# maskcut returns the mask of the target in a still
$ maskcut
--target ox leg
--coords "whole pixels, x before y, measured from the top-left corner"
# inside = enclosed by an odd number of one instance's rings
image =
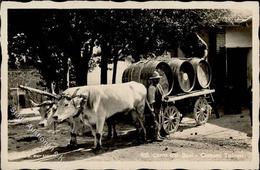
[[[70,143],[68,145],[69,147],[74,146],[78,145],[77,144],[76,133],[77,132],[76,125],[75,121],[71,122],[69,122],[70,126],[70,134],[71,138],[70,139]]]
[[[112,125],[113,127],[113,139],[118,139],[118,137],[116,129],[116,123],[114,121]]]
[[[132,116],[135,128],[136,128],[137,134],[137,142],[139,143],[145,141],[146,141],[146,131],[145,129],[142,121],[137,114],[137,112],[133,111],[131,112]]]
[[[72,132],[70,133],[71,137],[69,145],[74,146],[78,145],[77,144],[76,135],[77,134]]]
[[[102,147],[102,134],[105,121],[105,117],[100,116],[98,119],[96,127],[96,142],[97,142],[95,150],[100,150]]]
[[[109,141],[112,137],[112,133],[113,135],[113,139],[117,139],[118,138],[116,130],[116,123],[115,118],[110,117],[110,119],[109,117],[106,121],[108,129],[108,133],[107,138]]]
[[[143,140],[146,141],[146,131],[145,127],[143,123],[143,119],[139,119],[141,118],[138,119],[142,129],[142,134],[143,132],[142,136],[143,134]]]
[[[139,131],[138,132],[140,136],[141,134],[142,138],[142,139],[145,143],[146,141],[146,130],[143,123],[143,119],[142,119],[138,117],[138,119],[137,117]]]
[[[94,138],[94,147],[92,149],[94,150],[95,149],[97,145],[96,134],[96,126],[94,125],[92,125],[90,126],[92,134]]]
[[[107,139],[110,140],[112,137],[112,128],[113,124],[111,120],[109,119],[106,120],[106,121],[108,129]]]
[[[102,137],[101,133],[96,132],[98,133],[96,133],[96,138],[97,142],[95,150],[100,150],[102,148],[102,144],[101,141]]]
[[[112,137],[113,135],[113,139],[117,139],[118,138],[116,130],[116,123],[113,121],[107,121],[107,125],[108,129],[107,139],[110,140]]]
[[[139,105],[136,110],[136,118],[137,118],[141,128],[140,131],[141,132],[142,130],[142,136],[144,141],[146,141],[146,130],[144,124],[145,119],[144,115],[145,101],[143,101],[142,104]]]

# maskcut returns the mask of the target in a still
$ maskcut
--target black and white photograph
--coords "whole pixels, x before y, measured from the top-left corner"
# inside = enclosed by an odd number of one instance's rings
[[[1,77],[1,169],[39,168],[60,169],[136,169],[145,168],[162,169],[185,168],[192,169],[233,168],[254,169],[259,166],[259,44],[258,36],[259,22],[259,4],[255,2],[162,2],[126,2],[122,3],[110,2],[68,1],[64,2],[30,2],[26,3],[6,2],[1,3],[1,42],[2,54]]]

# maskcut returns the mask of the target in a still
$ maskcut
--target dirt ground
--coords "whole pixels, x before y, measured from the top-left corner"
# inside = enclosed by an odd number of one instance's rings
[[[207,161],[211,160],[236,161],[250,161],[252,157],[252,129],[250,125],[249,111],[244,109],[241,115],[225,115],[218,119],[215,118],[215,115],[211,115],[210,119],[205,125],[195,126],[195,122],[192,118],[184,117],[178,131],[171,135],[162,142],[158,142],[139,144],[135,143],[135,135],[133,127],[120,125],[118,127],[119,139],[115,140],[111,140],[103,139],[103,148],[101,152],[95,153],[90,149],[93,145],[93,138],[90,134],[78,136],[78,148],[68,148],[67,145],[69,142],[69,128],[67,124],[59,124],[55,131],[51,128],[40,128],[36,126],[39,121],[39,117],[26,117],[23,122],[14,120],[8,123],[8,160],[11,161],[95,161],[99,160],[106,161],[166,161],[170,160]],[[43,142],[33,134],[32,129],[36,129],[38,134],[40,134],[44,140]]]

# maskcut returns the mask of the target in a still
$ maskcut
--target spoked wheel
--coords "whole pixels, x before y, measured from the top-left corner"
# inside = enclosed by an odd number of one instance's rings
[[[208,119],[212,109],[211,106],[210,106],[205,98],[206,97],[199,97],[196,101],[194,106],[194,110],[193,115],[195,120],[197,124],[197,125],[201,125],[206,123]]]
[[[162,124],[166,132],[171,133],[176,132],[178,128],[180,123],[181,115],[177,108],[174,106],[167,106],[164,110],[164,112],[162,118]]]

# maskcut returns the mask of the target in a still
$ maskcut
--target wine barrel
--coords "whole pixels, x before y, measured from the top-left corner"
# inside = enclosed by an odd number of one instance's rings
[[[174,81],[175,82],[174,87],[173,93],[176,94],[182,92],[189,92],[192,90],[193,90],[195,83],[195,72],[193,66],[190,62],[185,59],[173,58],[171,58],[171,59],[167,61],[173,71]]]
[[[141,82],[140,77],[142,66],[143,65],[139,64],[135,63],[136,64],[133,64],[127,67],[124,71],[122,76],[122,80],[123,84],[124,82],[128,82],[132,81]]]
[[[144,60],[146,61],[141,61],[137,63],[134,63],[124,70],[122,78],[122,82],[126,82],[133,81],[139,82],[143,84],[147,87],[149,86],[149,79],[152,75],[154,71],[158,71],[161,76],[162,76],[160,82],[159,82],[163,89],[164,93],[164,95],[167,95],[171,93],[173,86],[173,76],[172,71],[169,65],[166,63],[162,61],[156,60]]]
[[[127,67],[124,71],[122,75],[122,80],[123,84],[125,82],[130,82],[131,80],[131,73],[133,65],[131,65]]]
[[[196,89],[203,88],[207,88],[209,87],[211,82],[212,76],[211,68],[209,64],[205,59],[199,58],[190,58],[189,60],[193,66],[196,74],[196,82],[195,87]]]

